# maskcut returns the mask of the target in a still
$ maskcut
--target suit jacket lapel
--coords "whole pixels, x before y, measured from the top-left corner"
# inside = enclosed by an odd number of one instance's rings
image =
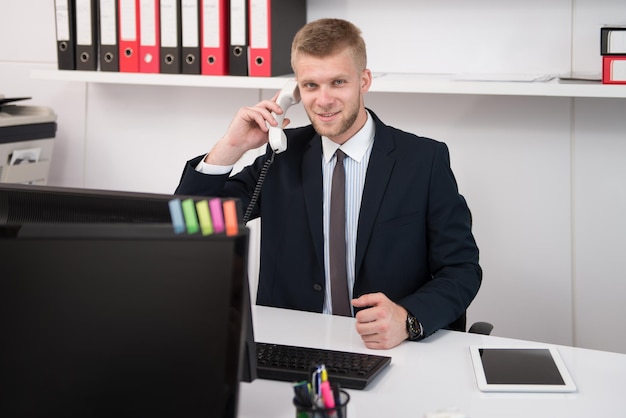
[[[390,154],[395,147],[392,135],[382,122],[378,118],[374,116],[376,123],[376,129],[374,142],[368,166],[361,204],[357,234],[355,268],[355,280],[358,279],[360,270],[377,216],[393,167],[395,163],[395,159]]]
[[[376,123],[376,133],[368,168],[359,217],[356,248],[356,279],[358,276],[372,231],[395,161],[390,154],[395,148],[393,137],[385,125],[370,111]],[[322,156],[321,137],[316,133],[311,139],[308,150],[303,155],[302,166],[303,190],[307,215],[316,253],[320,266],[324,267],[323,218],[323,193],[321,160]]]
[[[315,134],[311,139],[308,150],[306,150],[303,156],[301,172],[303,183],[303,190],[308,220],[316,254],[318,261],[323,270],[324,263],[323,220],[323,193],[321,157],[322,159],[321,139],[319,135]]]

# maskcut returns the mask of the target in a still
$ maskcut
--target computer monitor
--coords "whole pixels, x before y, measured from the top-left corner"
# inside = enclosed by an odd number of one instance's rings
[[[174,198],[199,200],[209,198],[205,196],[191,196],[124,191],[21,184],[0,183],[0,225],[17,225],[49,223],[114,224],[160,223],[171,224],[169,201]],[[251,322],[251,312],[246,319],[249,323],[245,350],[246,358],[242,381],[251,382],[256,378],[256,350]],[[239,201],[235,199],[237,211],[241,212]],[[249,298],[249,288],[245,288],[246,293]]]
[[[257,359],[244,355],[246,333],[250,331],[247,271],[248,231],[243,227],[237,236],[174,234],[169,224],[28,224],[0,226],[0,334],[3,342],[0,346],[0,416],[186,416],[232,417],[236,416],[238,388],[245,363]]]
[[[107,190],[18,184],[0,183],[0,224],[60,223],[153,223],[170,222],[170,217],[168,201],[172,199],[173,195]]]
[[[17,225],[47,223],[115,224],[163,223],[171,225],[169,202],[172,198],[200,200],[209,197],[150,193],[124,191],[21,184],[0,183],[0,224]],[[247,329],[245,349],[244,367],[242,381],[250,382],[257,378],[256,363],[256,350],[250,308],[246,320],[249,325]],[[239,202],[235,199],[237,211],[242,212]],[[249,288],[245,287],[246,298],[250,297]]]

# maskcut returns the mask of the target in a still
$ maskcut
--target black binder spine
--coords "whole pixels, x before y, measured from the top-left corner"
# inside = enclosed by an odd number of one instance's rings
[[[160,73],[180,74],[182,70],[181,61],[181,0],[160,0],[160,43]]]
[[[119,47],[118,43],[119,35],[118,10],[118,4],[117,0],[98,0],[99,32],[99,59],[101,71],[111,71],[115,72],[119,71]]]
[[[615,27],[601,27],[601,56],[615,56],[626,55],[626,26],[619,26]]]
[[[94,71],[98,69],[98,17],[96,0],[75,0],[76,7],[75,11],[76,27],[76,69],[86,71]]]
[[[76,70],[75,53],[75,0],[55,0],[56,32],[58,69],[63,70]]]
[[[201,0],[182,0],[181,5],[181,16],[182,56],[181,65],[183,74],[201,74],[201,68],[200,32]]]
[[[239,76],[248,76],[248,11],[248,0],[230,0],[230,13],[229,17],[230,21],[229,29],[230,33],[229,40],[229,74]]]

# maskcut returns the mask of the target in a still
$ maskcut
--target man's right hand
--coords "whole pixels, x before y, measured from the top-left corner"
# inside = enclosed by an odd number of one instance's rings
[[[225,134],[217,143],[211,151],[206,156],[204,162],[209,164],[220,165],[234,165],[242,156],[246,151],[260,147],[268,142],[268,130],[266,121],[272,126],[277,126],[277,122],[271,112],[282,114],[283,111],[276,102],[278,96],[278,92],[271,100],[265,100],[252,107],[244,107],[239,110],[231,122]],[[285,118],[283,127],[289,123],[289,119]]]

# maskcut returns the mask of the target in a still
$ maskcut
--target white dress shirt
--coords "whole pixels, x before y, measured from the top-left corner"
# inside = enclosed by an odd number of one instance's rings
[[[322,135],[322,143],[323,157],[322,161],[323,177],[323,217],[324,239],[325,284],[326,292],[323,313],[332,315],[331,284],[330,277],[328,237],[329,233],[330,203],[332,176],[336,161],[335,152],[339,147],[345,153],[344,166],[346,177],[346,245],[347,276],[349,293],[349,298],[353,297],[352,293],[355,277],[355,264],[357,229],[362,195],[375,132],[375,127],[372,117],[368,114],[368,118],[362,129],[346,142],[340,146]]]

